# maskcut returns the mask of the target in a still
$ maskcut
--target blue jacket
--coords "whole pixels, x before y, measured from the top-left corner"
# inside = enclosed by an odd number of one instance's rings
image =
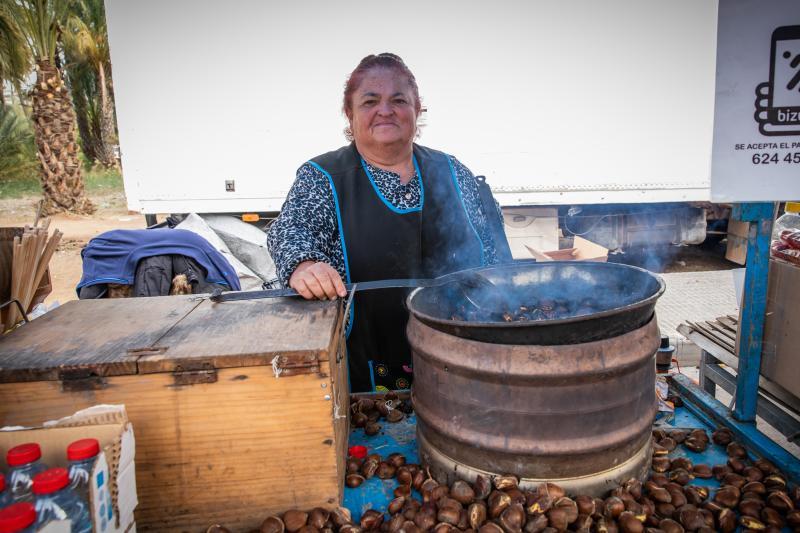
[[[137,265],[140,259],[153,256],[178,254],[190,257],[205,269],[207,282],[227,285],[233,290],[240,290],[239,280],[233,269],[225,257],[200,236],[187,230],[161,228],[148,230],[113,230],[102,234],[92,239],[81,253],[83,261],[83,275],[76,289],[78,293],[81,287],[104,283],[133,284]]]

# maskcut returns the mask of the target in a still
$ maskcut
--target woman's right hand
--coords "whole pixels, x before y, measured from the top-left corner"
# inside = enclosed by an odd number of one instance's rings
[[[322,300],[333,299],[346,296],[347,292],[343,282],[337,270],[323,262],[305,261],[298,264],[289,280],[289,286],[306,299],[318,299]]]

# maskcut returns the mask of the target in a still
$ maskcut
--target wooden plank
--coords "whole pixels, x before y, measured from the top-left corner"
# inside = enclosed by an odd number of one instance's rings
[[[168,373],[107,378],[108,387],[90,392],[63,392],[58,382],[0,384],[0,425],[41,423],[99,403],[125,404],[136,438],[136,473],[139,504],[136,514],[137,528],[144,531],[203,531],[212,523],[221,522],[234,531],[256,530],[265,516],[292,508],[308,509],[318,506],[332,507],[339,503],[342,495],[341,471],[346,441],[345,418],[333,423],[334,402],[328,397],[333,389],[347,403],[345,380],[332,386],[331,379],[310,375],[275,378],[270,366],[220,369],[216,383],[177,387]],[[321,362],[323,374],[331,374],[328,362]],[[338,369],[339,379],[347,363]]]
[[[130,348],[148,347],[199,304],[188,297],[167,297],[87,300],[71,301],[8,334],[0,340],[0,383],[41,380],[57,380],[64,369],[87,369],[99,376],[134,374],[137,370],[136,363],[138,356],[127,353]]]
[[[297,298],[278,298],[228,302],[216,304],[207,299],[156,341],[156,345],[165,349],[163,353],[145,354],[138,361],[139,373],[146,373],[172,371],[179,365],[187,365],[192,360],[208,361],[216,368],[270,365],[277,355],[286,368],[312,368],[318,372],[318,362],[327,360],[335,345],[335,330],[339,321],[341,301],[308,301]]]
[[[729,339],[720,335],[715,333],[714,331],[700,323],[695,323],[687,321],[689,325],[691,325],[693,329],[707,338],[734,353],[735,349],[734,344],[731,344]]]
[[[716,320],[721,324],[727,328],[734,332],[738,332],[738,323],[735,319],[731,319],[730,315],[727,316],[719,317]]]
[[[718,360],[735,370],[738,368],[738,359],[733,352],[724,348],[692,328],[690,325],[682,324],[677,327],[679,332],[692,342]],[[759,379],[759,387],[771,398],[778,403],[792,410],[796,413],[800,413],[800,400],[785,389],[779,385],[762,376]]]
[[[344,312],[342,311],[333,340],[336,348],[330,352],[335,355],[331,357],[329,363],[331,367],[331,385],[333,400],[333,416],[337,465],[338,486],[343,487],[346,474],[346,464],[350,427],[350,408],[348,364],[345,336],[343,332],[344,326]]]
[[[705,324],[712,330],[720,334],[725,337],[731,341],[735,344],[736,340],[736,334],[730,330],[726,328],[715,322],[707,321]]]

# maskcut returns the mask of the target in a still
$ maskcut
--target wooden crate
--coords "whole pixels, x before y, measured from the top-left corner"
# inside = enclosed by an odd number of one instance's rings
[[[256,528],[267,514],[293,508],[331,507],[341,502],[347,441],[348,391],[340,302],[309,302],[296,299],[256,300],[218,304],[190,296],[72,301],[0,339],[0,425],[30,424],[68,415],[95,404],[125,404],[136,438],[137,490],[140,503],[136,515],[137,528],[146,531],[203,531],[210,524],[218,521],[237,531]]]

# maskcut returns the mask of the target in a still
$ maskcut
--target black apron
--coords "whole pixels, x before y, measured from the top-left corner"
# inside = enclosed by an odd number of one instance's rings
[[[467,215],[453,168],[447,154],[414,144],[414,161],[421,179],[421,208],[398,210],[381,196],[354,144],[314,158],[310,161],[327,175],[333,191],[348,283],[354,283],[384,279],[432,277],[485,264],[481,242]],[[405,302],[409,289],[384,289],[356,293],[347,332],[350,384],[353,392],[409,389],[412,381],[411,355],[405,332],[408,319]]]

